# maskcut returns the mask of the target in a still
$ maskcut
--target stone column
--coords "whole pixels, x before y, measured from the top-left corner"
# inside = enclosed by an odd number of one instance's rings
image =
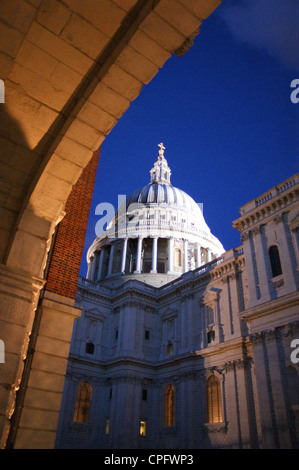
[[[158,246],[158,237],[154,237],[153,239],[152,254],[152,266],[151,273],[157,273],[157,264]]]
[[[13,432],[15,436],[14,449],[45,449],[54,448],[62,396],[70,343],[73,328],[74,320],[81,315],[81,311],[73,306],[73,301],[60,295],[45,291],[42,303],[37,310],[40,321],[36,338],[33,346],[28,357],[30,368],[26,382],[25,394],[23,403],[18,406],[17,412],[20,416],[17,422],[17,428]]]
[[[88,265],[88,267],[86,277],[88,279],[90,279],[92,266],[92,259],[90,259]]]
[[[40,290],[43,288],[45,281],[39,278],[36,278],[24,272],[14,270],[4,265],[0,264],[0,301],[5,315],[0,320],[0,337],[4,344],[5,350],[5,362],[0,364],[0,389],[1,393],[0,408],[0,449],[4,449],[12,422],[14,413],[20,412],[15,407],[17,387],[21,382],[24,369],[24,360],[27,354],[27,351],[30,335],[32,339],[32,326],[38,302]]]
[[[121,273],[125,273],[126,263],[127,248],[128,242],[128,238],[125,238],[123,244],[122,258],[121,267]]]
[[[89,278],[92,282],[94,279],[96,264],[96,254],[94,253],[91,258],[91,263],[90,278]]]
[[[290,249],[291,241],[291,233],[289,236],[289,242],[287,235],[286,229],[287,230],[286,226],[284,225],[283,214],[274,217],[274,221],[277,226],[277,235],[281,242],[279,248],[280,259],[282,268],[282,273],[284,276],[284,294],[293,292],[297,290],[295,274],[295,267],[292,262]]]
[[[270,284],[269,280],[272,277],[270,273],[270,263],[268,259],[268,255],[264,246],[263,239],[264,238],[263,227],[259,226],[254,228],[251,232],[254,237],[254,241],[256,252],[256,257],[257,267],[259,279],[259,284],[261,297],[261,301],[264,302],[271,300]]]
[[[143,238],[141,237],[138,238],[137,253],[136,268],[135,273],[141,273],[141,264],[142,246]]]
[[[242,448],[250,448],[251,443],[250,428],[250,411],[248,403],[248,393],[246,383],[246,375],[247,371],[246,369],[250,366],[249,361],[247,364],[245,360],[241,359],[236,361],[235,377],[236,379],[239,402],[238,409],[239,407],[240,431],[242,446]]]
[[[108,271],[108,275],[109,277],[112,273],[113,262],[114,250],[114,243],[111,243],[111,246],[109,260]]]
[[[168,243],[168,274],[173,274],[173,267],[174,249],[174,240],[173,238],[169,238]]]
[[[231,448],[241,448],[241,431],[240,424],[239,399],[237,387],[236,376],[236,361],[232,360],[233,361],[228,361],[225,365],[225,393],[227,406],[229,426],[229,439]],[[223,404],[223,400],[222,403],[222,410],[224,413]]]
[[[105,247],[102,247],[101,251],[100,252],[100,257],[98,270],[97,277],[97,281],[101,280],[102,275],[103,263],[104,259]]]
[[[184,272],[187,272],[188,270],[188,242],[185,238],[184,240]]]
[[[249,231],[242,233],[241,238],[241,242],[243,243],[247,274],[248,289],[249,301],[248,308],[252,307],[258,303],[259,295],[258,279],[256,278],[255,259],[254,246],[252,241],[251,236]]]
[[[201,259],[201,246],[198,242],[196,246],[197,253],[197,257],[196,268],[199,268],[201,265],[202,264]]]
[[[91,280],[94,281],[95,279],[95,275],[97,260],[97,252],[94,252],[93,259],[93,261],[91,273]]]
[[[287,449],[292,447],[290,432],[288,421],[288,415],[286,397],[285,397],[282,372],[279,365],[281,361],[278,349],[279,347],[278,341],[279,341],[278,333],[272,330],[266,333],[266,343],[267,355],[269,363],[269,388],[271,392],[276,426],[277,426],[277,434],[279,442],[279,448],[283,449]]]
[[[272,384],[270,384],[270,367],[265,340],[266,334],[262,332],[252,335],[250,338],[253,344],[254,361],[257,396],[257,412],[259,416],[259,426],[260,434],[259,439],[262,444],[263,448],[270,449],[274,448],[279,448],[279,439],[277,433],[277,426],[273,404],[273,395]]]

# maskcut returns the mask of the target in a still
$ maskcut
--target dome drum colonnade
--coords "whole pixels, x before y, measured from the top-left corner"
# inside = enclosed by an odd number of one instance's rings
[[[171,172],[164,155],[165,147],[160,143],[159,155],[151,171],[151,183],[135,191],[128,199],[104,232],[98,236],[90,248],[87,255],[88,266],[87,279],[95,281],[100,281],[116,276],[132,274],[157,274],[179,276],[183,273],[201,266],[220,256],[224,251],[222,245],[211,233],[209,228],[205,222],[200,208],[191,197],[181,190],[172,186],[170,179]]]
[[[164,239],[157,236],[151,237],[145,237],[140,236],[137,238],[126,238],[113,240],[94,252],[90,259],[87,275],[87,279],[95,281],[100,281],[106,278],[113,276],[128,274],[150,273],[151,274],[181,274],[189,270],[188,246],[188,240],[180,239],[185,249],[174,248],[174,244],[181,242],[173,238]],[[202,247],[198,244],[197,249],[195,269],[206,263],[202,259],[207,259],[207,262],[213,261],[215,255],[211,250]],[[120,240],[122,241],[122,249],[118,243]],[[150,251],[151,253],[151,261],[148,261]]]

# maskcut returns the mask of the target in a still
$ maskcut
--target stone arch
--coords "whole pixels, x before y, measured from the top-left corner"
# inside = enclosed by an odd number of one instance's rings
[[[173,52],[180,56],[190,47],[201,23],[219,4],[221,0],[207,0],[200,2],[193,0],[104,0],[100,2],[68,0],[62,3],[58,0],[39,0],[32,2],[12,0],[1,7],[0,20],[7,37],[0,56],[0,79],[5,80],[5,104],[0,104],[0,155],[2,164],[0,233],[1,239],[0,265],[1,303],[0,324],[6,347],[6,360],[9,364],[9,373],[2,375],[1,382],[8,394],[0,409],[1,424],[0,429],[1,447],[5,446],[10,432],[10,444],[19,447],[33,446],[53,447],[55,432],[43,434],[37,422],[36,429],[26,432],[17,433],[21,417],[20,409],[15,404],[16,394],[26,370],[29,375],[35,358],[24,364],[27,354],[29,337],[34,337],[43,351],[38,351],[39,365],[48,345],[40,337],[44,327],[53,332],[53,345],[63,329],[65,333],[64,342],[70,340],[73,319],[80,314],[73,307],[73,299],[43,298],[38,329],[32,334],[40,292],[45,284],[45,268],[55,229],[65,216],[66,203],[80,177],[107,135],[140,92],[143,85],[149,83]],[[63,309],[64,328],[55,331],[54,324]]]

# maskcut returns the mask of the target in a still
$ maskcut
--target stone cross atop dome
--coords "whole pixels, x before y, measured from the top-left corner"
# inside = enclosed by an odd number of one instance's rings
[[[151,183],[162,184],[171,184],[170,180],[171,172],[166,159],[165,160],[164,153],[165,148],[162,142],[158,146],[159,148],[160,146],[159,155],[153,167],[150,172],[151,174]]]

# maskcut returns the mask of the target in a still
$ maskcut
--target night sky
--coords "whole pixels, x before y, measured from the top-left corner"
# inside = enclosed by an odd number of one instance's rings
[[[298,172],[298,151],[299,105],[291,101],[291,82],[299,77],[299,0],[223,0],[223,4],[202,24],[194,45],[181,59],[173,55],[150,83],[143,88],[140,94],[103,142],[80,274],[86,276],[86,252],[95,237],[95,224],[100,218],[94,214],[98,203],[109,202],[117,208],[118,195],[128,194],[150,182],[150,171],[158,155],[158,143],[163,142],[166,148],[165,156],[172,171],[171,183],[188,193],[197,203],[203,203],[203,215],[212,232],[222,243],[226,250],[240,246],[240,234],[232,226],[232,221],[239,217],[239,207]]]

